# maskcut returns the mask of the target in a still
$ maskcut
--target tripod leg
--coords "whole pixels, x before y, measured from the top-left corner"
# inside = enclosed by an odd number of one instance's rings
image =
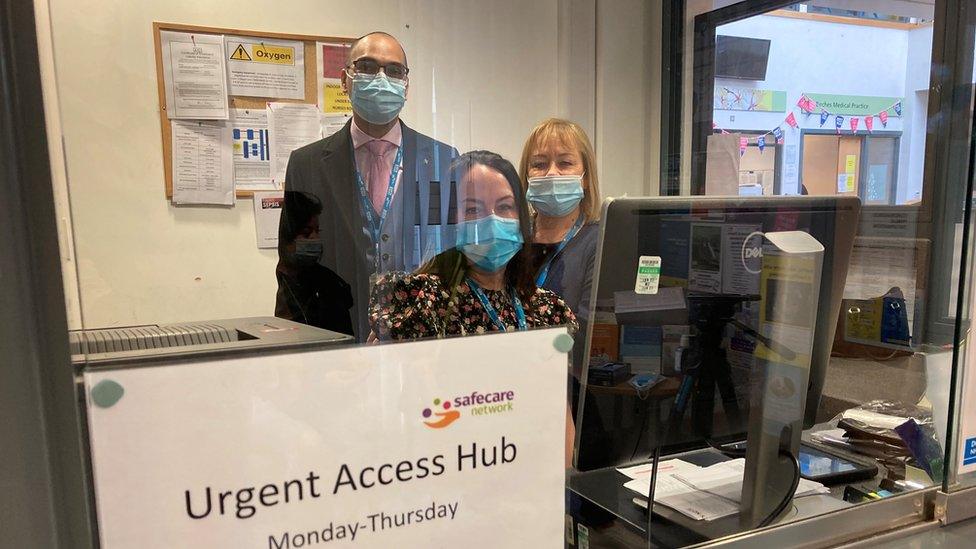
[[[742,422],[742,416],[739,405],[734,383],[731,376],[731,366],[727,359],[724,349],[721,353],[721,360],[717,361],[715,371],[715,381],[722,399],[723,410],[728,420],[730,429],[733,432],[744,426]]]

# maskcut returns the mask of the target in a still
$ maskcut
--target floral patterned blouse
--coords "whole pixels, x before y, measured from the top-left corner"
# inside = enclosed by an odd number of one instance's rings
[[[436,274],[392,274],[380,279],[372,291],[369,310],[370,327],[380,340],[404,340],[443,336],[478,334],[499,330],[490,318],[478,298],[464,282],[457,287],[452,298],[451,289],[446,287]],[[575,315],[558,295],[540,287],[529,300],[522,302],[527,328],[568,325],[574,333],[577,326]],[[517,318],[509,291],[484,289],[484,293],[509,331],[517,330]]]

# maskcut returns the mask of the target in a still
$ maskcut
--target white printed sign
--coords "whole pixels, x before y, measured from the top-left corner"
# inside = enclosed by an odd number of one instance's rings
[[[222,359],[202,362],[85,372],[85,383],[101,547],[232,547],[236,548],[355,547],[561,547],[563,534],[567,354],[556,351],[552,343],[564,328],[462,338]],[[92,389],[103,382],[120,384],[125,394],[107,408],[93,406]]]
[[[225,42],[230,95],[284,99],[305,99],[305,80],[304,47],[301,41],[261,40],[232,36],[227,36]]]

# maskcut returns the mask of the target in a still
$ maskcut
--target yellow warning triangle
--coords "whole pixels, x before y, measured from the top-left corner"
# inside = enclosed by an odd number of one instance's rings
[[[239,44],[230,58],[234,60],[247,61],[251,61],[252,59],[243,46],[243,44]]]

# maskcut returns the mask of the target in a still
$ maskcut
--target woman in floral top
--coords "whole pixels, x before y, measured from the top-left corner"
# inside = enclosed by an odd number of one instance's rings
[[[452,173],[461,175],[458,190],[457,246],[435,257],[416,274],[384,277],[373,288],[370,302],[369,319],[373,335],[382,340],[401,340],[519,330],[537,327],[568,325],[573,333],[578,328],[574,314],[558,295],[536,287],[530,254],[531,230],[527,204],[521,191],[520,179],[513,165],[497,154],[485,151],[473,151],[460,156],[452,165]],[[575,431],[570,410],[567,403],[565,429],[565,462],[567,469],[571,464]]]
[[[497,154],[485,151],[473,151],[459,157],[451,168],[461,176],[458,194],[457,246],[438,255],[414,274],[391,275],[381,279],[373,289],[370,302],[369,319],[373,333],[380,340],[402,340],[520,330],[537,327],[568,325],[572,331],[576,328],[575,316],[558,295],[535,286],[530,252],[531,231],[528,210],[518,175],[512,164]]]

